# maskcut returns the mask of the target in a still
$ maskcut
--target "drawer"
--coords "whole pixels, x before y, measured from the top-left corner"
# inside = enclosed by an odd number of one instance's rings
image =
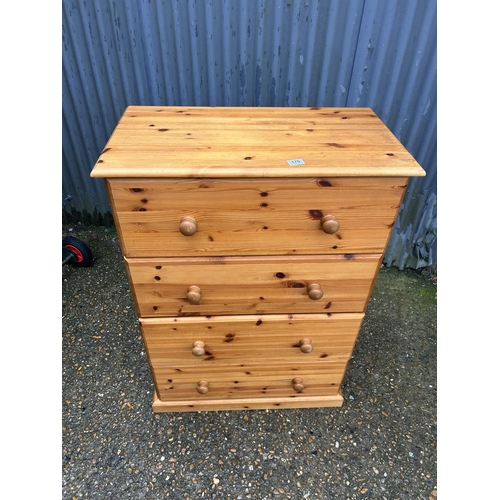
[[[231,365],[161,366],[152,366],[156,392],[161,401],[194,401],[217,399],[265,398],[297,398],[315,396],[333,396],[338,394],[346,366],[345,362],[332,362],[303,365],[283,362],[263,365],[250,362]]]
[[[351,355],[360,326],[364,315],[359,313],[347,314],[324,314],[245,316],[182,317],[178,318],[141,318],[141,328],[149,359],[153,367],[170,366],[183,367],[187,365],[198,366],[202,369],[209,366],[236,363],[245,363],[248,359],[253,362],[278,364],[288,362],[299,364],[316,362],[322,364],[329,362],[347,362]]]
[[[107,186],[124,255],[130,257],[145,257],[243,255],[277,255],[367,253],[383,253],[407,184],[408,178],[380,178],[243,179],[107,179]]]
[[[138,311],[140,317],[230,314],[268,314],[284,312],[302,313],[315,312],[363,312],[370,296],[372,284],[380,266],[382,255],[348,255],[337,256],[255,257],[221,257],[215,258],[125,259]]]

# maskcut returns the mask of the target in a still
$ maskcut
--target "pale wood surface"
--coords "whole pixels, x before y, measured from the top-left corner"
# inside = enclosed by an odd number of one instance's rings
[[[155,388],[153,407],[154,412],[342,406],[340,387],[389,238],[410,177],[426,175],[423,169],[370,108],[266,108],[129,106],[125,112],[94,167],[91,177],[104,177],[136,305]],[[334,235],[323,232],[320,220],[327,215],[335,216],[331,225]],[[307,286],[318,283],[321,297],[312,301]],[[301,338],[314,347],[310,353],[300,350]],[[294,389],[293,378],[303,378],[294,388],[305,386],[301,393]],[[180,221],[189,216],[188,222],[180,233]]]
[[[140,317],[229,314],[254,314],[290,312],[364,312],[373,281],[380,267],[381,255],[360,254],[343,256],[247,257],[224,257],[189,259],[126,259],[127,266]],[[201,290],[200,304],[190,304],[186,298],[188,286],[197,285]],[[307,286],[314,283],[320,285],[323,295],[319,300],[313,300],[308,296]]]
[[[247,361],[279,364],[283,362],[306,363],[347,362],[350,358],[364,314],[351,314],[329,314],[257,315],[196,317],[140,319],[141,328],[149,359],[153,367],[168,365],[180,367],[187,365],[197,365],[201,367]],[[312,353],[303,353],[300,348],[300,341],[303,337],[310,339],[313,347]],[[192,353],[193,345],[198,340],[205,344],[205,354],[197,357]]]
[[[156,390],[159,398],[164,401],[183,400],[187,399],[202,401],[213,399],[235,399],[256,397],[263,398],[271,398],[281,397],[298,398],[306,396],[325,396],[338,394],[339,389],[346,367],[346,362],[332,362],[303,364],[284,362],[277,364],[257,364],[249,360],[242,360],[242,363],[213,365],[181,365],[155,366],[153,372]],[[305,388],[300,394],[293,389],[292,380],[296,377],[302,377]],[[207,394],[200,394],[196,391],[200,380],[208,381],[208,390]]]
[[[124,253],[130,257],[192,256],[196,255],[325,254],[356,253],[383,253],[408,182],[408,178],[331,178],[281,179],[180,179],[176,180],[112,179],[108,187]],[[335,234],[327,234],[321,229],[320,218],[326,214],[335,215],[341,227]],[[179,231],[180,220],[186,216],[195,217],[198,229],[193,236],[185,236]]]
[[[370,108],[309,108],[299,107],[277,108],[233,107],[184,107],[130,106],[125,111],[91,173],[93,177],[296,177],[323,176],[424,176],[425,171]],[[286,161],[300,158],[305,164],[290,166]]]
[[[155,413],[167,412],[219,411],[240,410],[280,409],[285,408],[306,408],[339,407],[343,405],[343,397],[340,389],[338,394],[325,396],[309,396],[303,395],[299,398],[286,397],[276,397],[271,400],[268,398],[252,398],[209,400],[200,401],[196,400],[174,401],[160,401],[155,390],[154,394],[152,407]]]

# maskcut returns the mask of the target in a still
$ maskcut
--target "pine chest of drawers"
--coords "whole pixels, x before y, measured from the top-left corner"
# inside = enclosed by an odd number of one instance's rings
[[[154,412],[342,406],[341,384],[409,177],[426,175],[421,167],[370,108],[258,108],[128,106],[90,174],[105,179],[154,383]]]

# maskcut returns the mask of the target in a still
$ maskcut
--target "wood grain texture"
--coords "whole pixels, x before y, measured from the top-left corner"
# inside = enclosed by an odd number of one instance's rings
[[[351,314],[336,314],[252,315],[168,318],[141,319],[140,323],[148,357],[154,370],[158,366],[181,366],[188,365],[203,367],[219,364],[228,364],[247,361],[278,364],[282,362],[292,362],[298,364],[325,363],[333,361],[346,363],[350,358],[364,314]],[[193,344],[198,341],[204,342],[205,353],[199,357],[193,354]],[[313,347],[311,352],[305,353],[300,350],[300,341],[304,338],[309,338]]]
[[[160,366],[154,367],[153,375],[158,396],[162,401],[187,400],[204,401],[214,399],[269,398],[283,397],[293,399],[309,396],[332,396],[337,394],[346,368],[346,362],[331,362],[304,364],[280,362],[279,364],[257,364],[248,360],[237,364],[201,365],[182,365]],[[300,394],[294,390],[292,380],[296,377],[302,377],[305,388]],[[197,392],[198,382],[202,380],[208,381],[208,392],[202,395]]]
[[[424,176],[425,171],[370,108],[310,108],[296,107],[280,108],[128,106],[90,174],[94,177],[291,177],[330,176]],[[305,164],[291,167],[286,161],[301,158]]]
[[[104,177],[140,323],[155,388],[153,403],[154,412],[201,411],[342,406],[343,399],[340,388],[375,280],[410,177],[426,175],[423,169],[370,108],[267,108],[132,106],[127,108],[91,172],[91,177]]]
[[[154,413],[171,412],[219,411],[238,410],[250,410],[304,408],[338,407],[342,406],[344,400],[340,389],[337,395],[333,395],[315,396],[303,395],[299,398],[275,397],[272,400],[268,398],[250,398],[211,400],[203,400],[165,401],[160,400],[155,390],[152,406]]]
[[[255,314],[323,312],[364,312],[373,281],[380,267],[381,255],[348,255],[344,256],[250,257],[227,257],[188,259],[125,259],[140,317],[238,314]],[[194,285],[201,289],[201,301],[197,304],[191,304],[187,299],[188,287]],[[313,300],[309,297],[307,287],[312,283],[320,284],[323,295],[319,300]]]
[[[408,182],[408,178],[330,178],[280,179],[176,179],[172,180],[116,179],[109,181],[109,189],[124,254],[129,257],[195,256],[202,255],[279,255],[365,253],[380,253],[384,251]],[[334,234],[327,234],[321,228],[321,217],[328,214],[336,216],[341,228]],[[180,222],[185,215],[197,220],[197,232],[191,236],[184,236],[180,231]]]

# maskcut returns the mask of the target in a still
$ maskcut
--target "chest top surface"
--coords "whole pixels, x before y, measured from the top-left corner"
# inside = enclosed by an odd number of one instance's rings
[[[375,113],[370,108],[240,107],[210,107],[128,106],[119,121],[91,173],[92,177],[118,178],[129,177],[191,178],[208,177],[214,178],[301,177],[328,176],[332,177],[397,176],[425,176],[424,170]]]

